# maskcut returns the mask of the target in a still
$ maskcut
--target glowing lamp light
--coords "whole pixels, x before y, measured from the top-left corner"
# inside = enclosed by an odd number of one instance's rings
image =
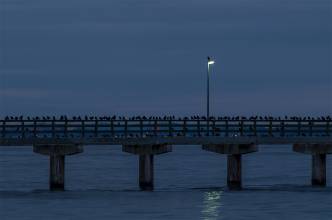
[[[211,60],[209,62],[208,60],[208,65],[211,65],[215,63],[215,61]]]

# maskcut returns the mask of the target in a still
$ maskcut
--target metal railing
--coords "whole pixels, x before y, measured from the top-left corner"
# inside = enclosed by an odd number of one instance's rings
[[[332,120],[240,120],[203,120],[199,119],[195,120],[173,120],[151,119],[129,120],[125,119],[107,120],[75,120],[71,119],[41,120],[25,120],[0,120],[0,138],[13,139],[36,138],[53,138],[57,139],[66,138],[104,138],[108,137],[115,138],[124,138],[147,137],[153,136],[164,137],[184,136],[189,137],[212,136],[234,137],[241,136],[257,136],[278,137],[301,136],[332,136],[331,126]]]

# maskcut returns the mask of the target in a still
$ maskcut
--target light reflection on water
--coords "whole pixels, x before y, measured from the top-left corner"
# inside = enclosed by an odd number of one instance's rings
[[[221,199],[222,191],[208,191],[210,192],[205,192],[203,196],[203,208],[201,212],[202,216],[204,220],[213,220],[222,219],[222,216],[220,216],[220,209],[222,206]]]

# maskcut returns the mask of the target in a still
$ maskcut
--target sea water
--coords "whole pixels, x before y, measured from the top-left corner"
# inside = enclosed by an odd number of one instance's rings
[[[226,156],[201,150],[200,146],[173,146],[173,152],[155,156],[155,189],[151,192],[140,191],[138,184],[138,157],[121,151],[121,146],[88,146],[84,148],[84,153],[66,157],[65,192],[49,192],[48,187],[48,178],[49,160],[47,156],[40,155],[33,153],[31,147],[0,147],[0,220],[15,219],[144,219],[204,219],[208,220],[221,219],[281,219],[285,218],[294,220],[313,219],[328,220],[332,219],[332,158],[327,155],[327,187],[323,188],[310,187],[311,169],[311,156],[292,152],[291,146],[260,146],[259,152],[243,155],[243,191],[229,191],[226,186]]]

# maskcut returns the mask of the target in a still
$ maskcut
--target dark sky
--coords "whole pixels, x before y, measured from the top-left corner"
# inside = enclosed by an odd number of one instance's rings
[[[206,96],[206,55],[212,55],[216,61],[211,77],[211,112],[215,115],[235,115],[239,114],[308,115],[332,114],[332,0],[222,0],[162,0],[7,0],[0,0],[0,115],[15,114],[43,115],[50,114],[113,114],[130,115],[137,114],[156,115],[171,114],[180,115],[205,114]]]

